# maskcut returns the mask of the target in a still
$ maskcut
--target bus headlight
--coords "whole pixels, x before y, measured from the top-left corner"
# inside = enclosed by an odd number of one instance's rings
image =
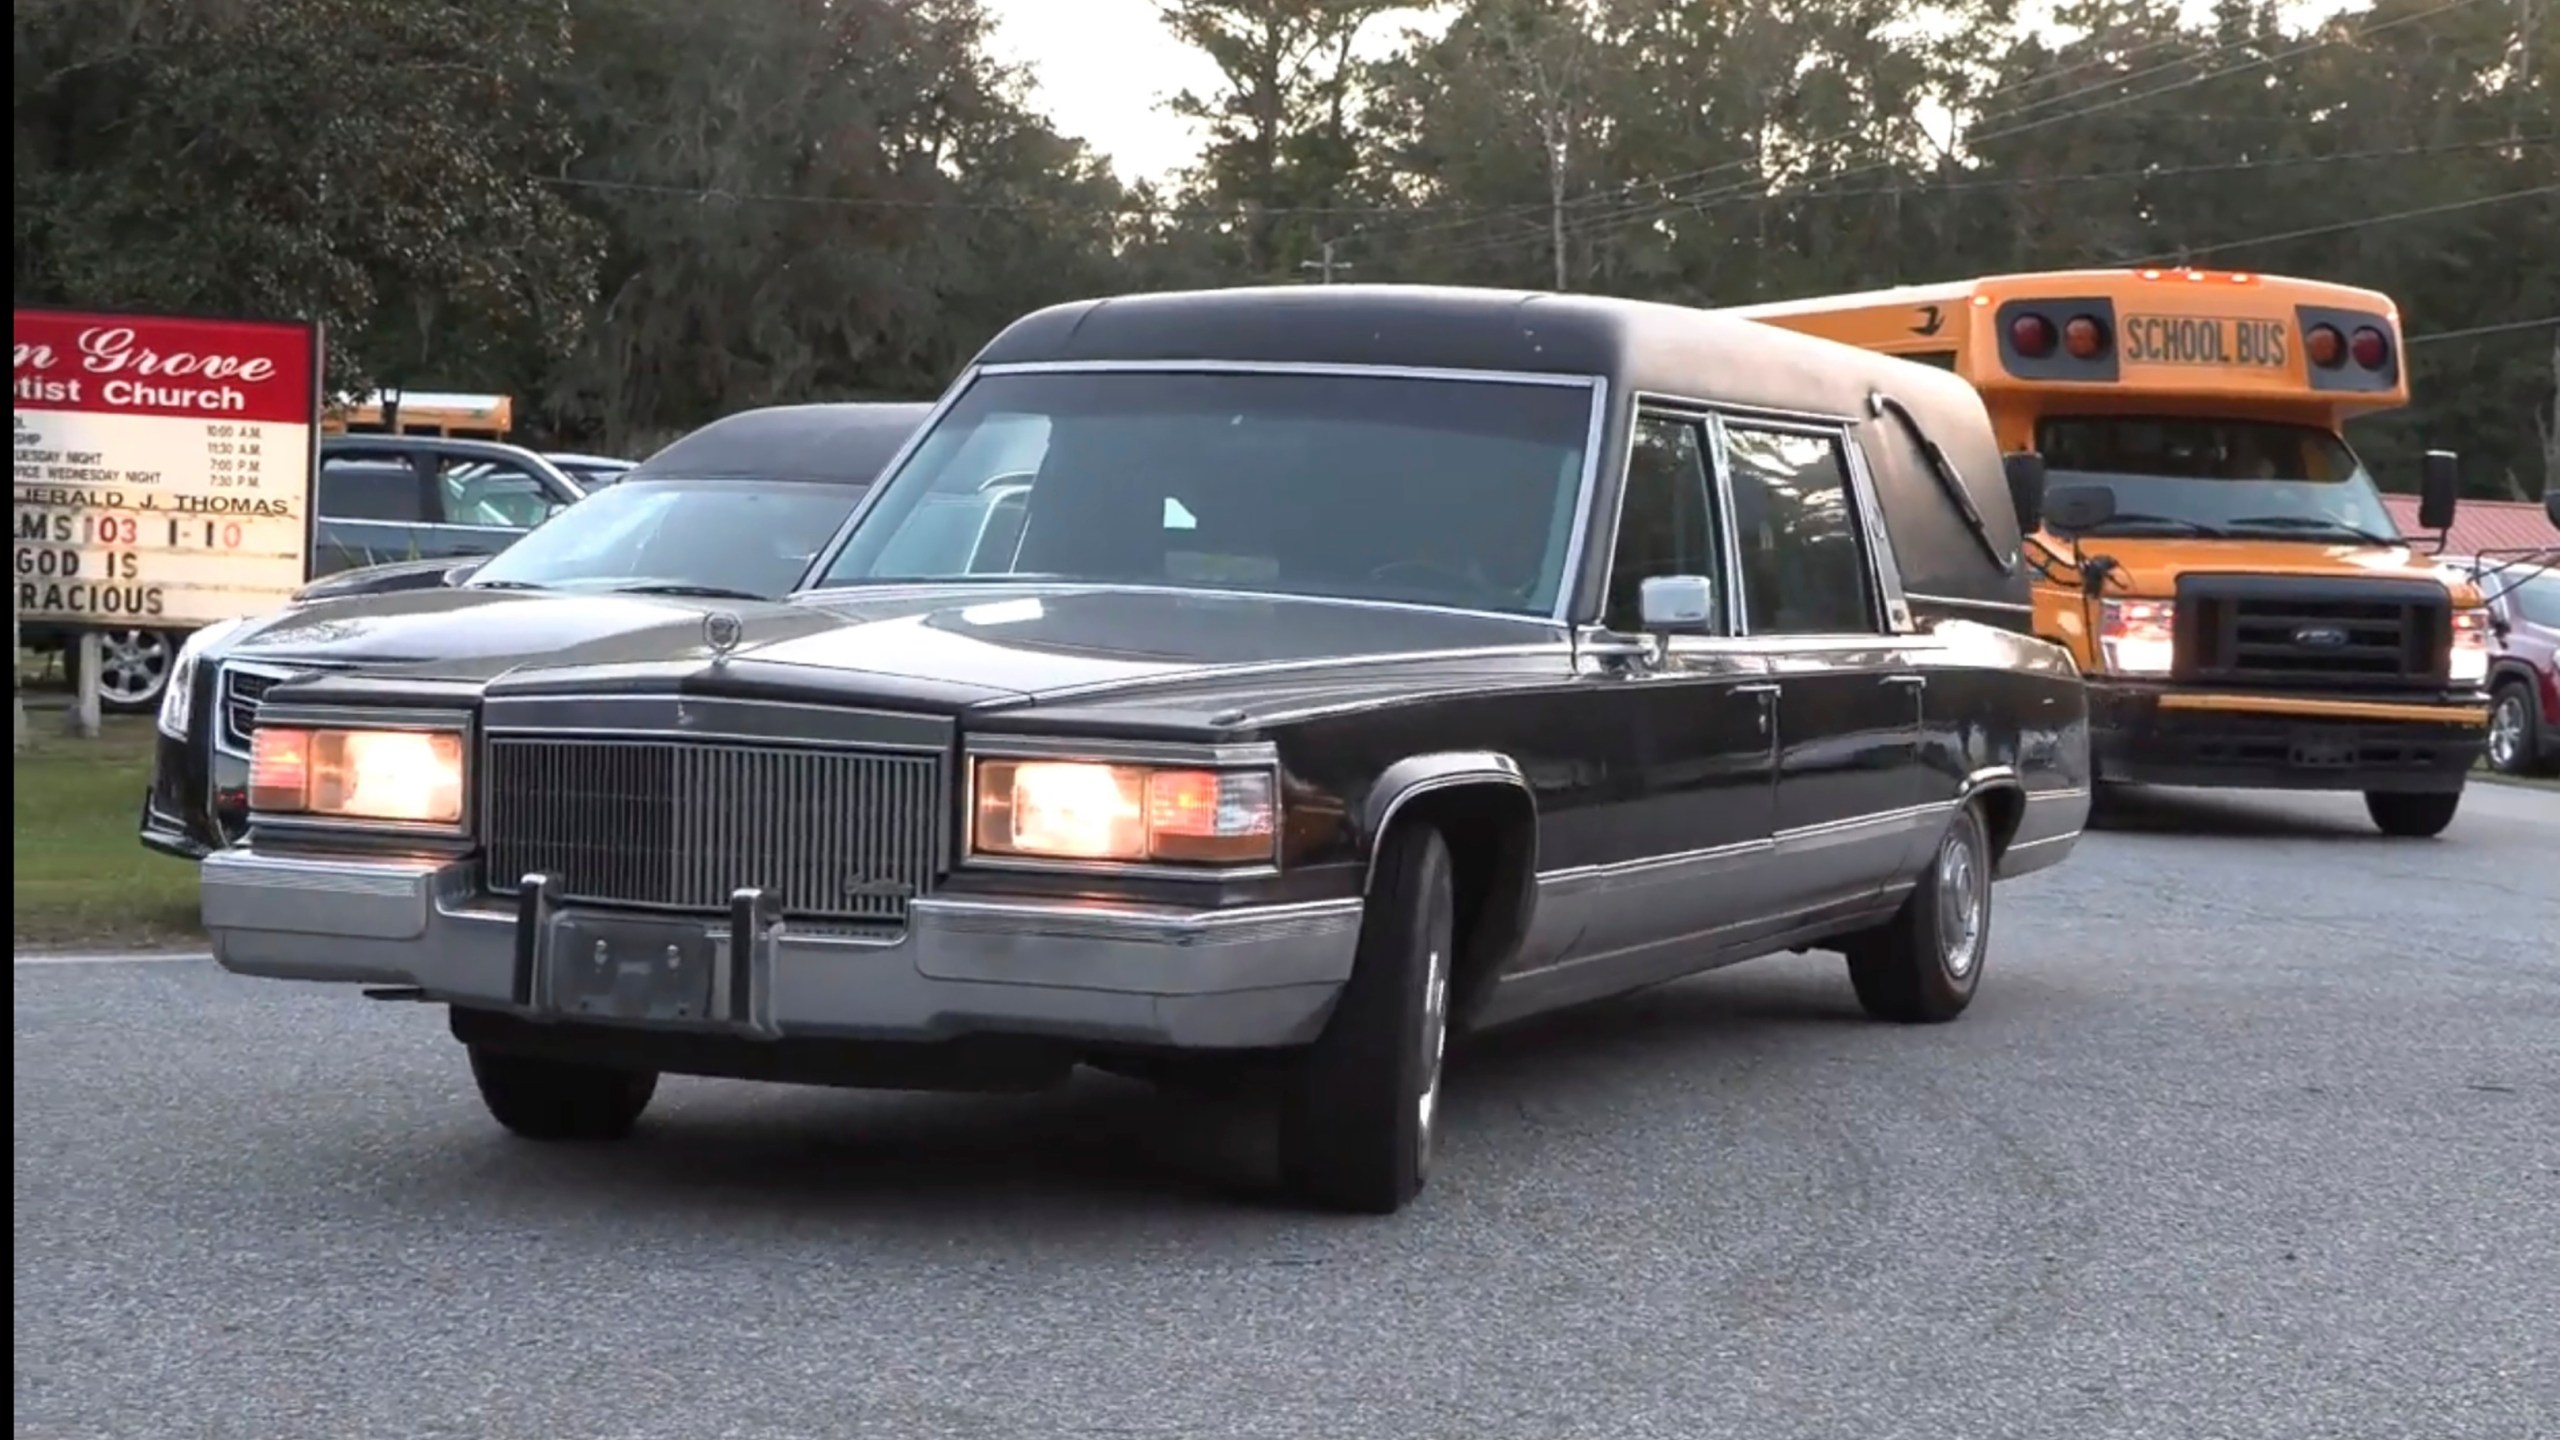
[[[282,816],[454,826],[463,819],[464,771],[462,735],[454,731],[279,727],[261,725],[255,728],[248,794],[251,811]]]
[[[2174,669],[2175,647],[2174,635],[2175,605],[2172,601],[2108,599],[2102,602],[2100,641],[2106,669],[2113,673],[2135,675],[2167,675]]]
[[[2480,685],[2487,681],[2490,665],[2490,626],[2488,613],[2483,607],[2455,611],[2452,616],[2452,641],[2449,656],[2449,682],[2456,685]]]
[[[1269,864],[1275,861],[1277,828],[1276,779],[1270,770],[1214,770],[1063,760],[987,759],[976,762],[973,779],[971,852],[979,857],[1222,866]]]

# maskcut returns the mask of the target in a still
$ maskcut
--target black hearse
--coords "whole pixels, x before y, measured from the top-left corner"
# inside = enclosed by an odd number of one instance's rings
[[[2085,696],[2067,654],[2031,635],[2018,500],[2033,510],[2041,474],[2028,456],[2006,468],[1975,392],[1939,371],[1707,312],[1600,298],[1350,286],[1143,296],[1065,305],[1018,320],[983,350],[824,554],[793,604],[697,615],[485,677],[432,665],[279,684],[257,710],[249,844],[205,863],[203,913],[221,963],[238,974],[358,982],[447,1007],[489,1110],[523,1136],[604,1139],[630,1130],[663,1072],[851,1085],[1036,1088],[1080,1062],[1171,1077],[1247,1059],[1281,1084],[1283,1178],[1306,1201],[1383,1213],[1413,1198],[1431,1164],[1447,1036],[1781,950],[1840,950],[1863,1007],[1892,1021],[1947,1021],[1968,1005],[1986,961],[1993,881],[2062,861],[2083,827],[2089,782]]]
[[[139,822],[139,838],[148,849],[196,860],[246,833],[250,718],[265,687],[299,672],[434,660],[496,663],[505,656],[536,654],[739,599],[783,595],[931,407],[925,404],[846,403],[769,407],[725,417],[679,438],[617,481],[496,554],[447,565],[434,586],[315,597],[277,612],[198,630],[182,647],[160,705],[154,767]]]

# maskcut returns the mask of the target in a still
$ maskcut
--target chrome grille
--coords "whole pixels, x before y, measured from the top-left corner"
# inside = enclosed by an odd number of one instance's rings
[[[220,709],[221,738],[229,747],[243,751],[249,748],[257,703],[266,690],[276,683],[276,677],[226,667],[222,673]]]
[[[710,912],[725,910],[735,889],[752,886],[772,892],[785,916],[859,923],[903,923],[909,898],[931,889],[944,855],[945,766],[937,754],[676,740],[497,735],[485,747],[483,785],[488,884],[507,892],[527,873],[559,876],[564,900]]]

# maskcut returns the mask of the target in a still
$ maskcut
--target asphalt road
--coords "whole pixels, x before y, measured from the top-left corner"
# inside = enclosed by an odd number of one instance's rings
[[[1387,1222],[1306,1216],[1264,1202],[1268,1130],[1252,1115],[1097,1077],[1033,1101],[801,1092],[672,1080],[629,1146],[570,1154],[509,1141],[482,1114],[437,1011],[227,977],[206,963],[15,966],[15,1434],[26,1437],[357,1438],[1317,1437],[1368,1440],[1608,1437],[2451,1440],[2560,1436],[2560,793],[2478,787],[2444,840],[2382,841],[2352,799],[2178,796],[2141,805],[2059,871],[2003,888],[1986,991],[1958,1025],[1905,1031],[1860,1021],[1836,961],[1773,959],[1491,1038],[1454,1063],[1444,1163],[1419,1208]]]

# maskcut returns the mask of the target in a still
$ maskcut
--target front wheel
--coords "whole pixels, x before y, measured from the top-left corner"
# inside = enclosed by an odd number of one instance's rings
[[[1958,810],[1920,882],[1894,917],[1878,928],[1855,937],[1845,947],[1852,986],[1863,1009],[1874,1018],[1903,1023],[1939,1023],[1955,1019],[1971,1002],[1987,957],[1991,920],[1993,860],[1988,831],[1979,807],[1969,804]]]
[[[2537,767],[2534,702],[2525,684],[2511,680],[2499,687],[2492,703],[2488,728],[2487,760],[2492,770],[2511,776],[2531,774]]]
[[[2366,792],[2365,799],[2368,813],[2378,828],[2388,835],[2403,838],[2429,838],[2439,835],[2450,823],[2457,811],[2462,797],[2460,789],[2448,792]]]
[[[1454,900],[1451,862],[1443,837],[1430,826],[1407,824],[1388,835],[1378,856],[1377,881],[1366,907],[1353,971],[1322,1034],[1298,1062],[1283,1091],[1280,1124],[1281,1170],[1286,1188],[1303,1201],[1333,1209],[1376,1214],[1392,1214],[1417,1196],[1430,1173],[1438,1129],[1454,952]]]
[[[658,1078],[654,1072],[621,1070],[494,1051],[476,1045],[469,1048],[470,1068],[487,1110],[505,1129],[525,1138],[546,1141],[606,1141],[626,1137],[653,1097]]]

